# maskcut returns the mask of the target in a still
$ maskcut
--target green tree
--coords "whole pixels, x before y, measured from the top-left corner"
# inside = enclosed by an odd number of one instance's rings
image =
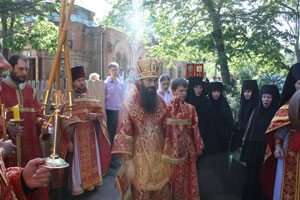
[[[278,30],[276,18],[278,14],[277,12],[268,10],[260,0],[258,5],[253,6],[251,1],[214,0],[203,0],[199,1],[193,0],[184,1],[180,0],[167,1],[155,0],[150,1],[143,1],[139,8],[134,8],[143,12],[143,18],[139,18],[140,22],[144,19],[140,28],[144,30],[143,40],[150,45],[147,47],[149,55],[169,61],[176,60],[191,62],[216,62],[216,67],[221,73],[223,81],[227,84],[230,84],[230,75],[229,71],[236,72],[252,67],[256,73],[252,77],[259,75],[259,72],[268,72],[268,70],[256,70],[261,68],[278,71],[287,69],[287,65],[283,64],[284,57],[281,51],[292,53],[287,47],[280,43],[279,38],[284,37],[284,34]],[[139,38],[135,35],[136,31],[129,31],[132,24],[129,19],[133,17],[132,8],[136,1],[129,1],[119,0],[114,2],[113,9],[105,20],[103,24],[131,34],[133,38]]]
[[[47,21],[46,16],[52,12],[55,12],[58,7],[56,3],[47,3],[42,0],[2,0],[0,3],[0,14],[1,24],[2,28],[0,32],[0,38],[3,38],[4,49],[3,54],[6,58],[8,55],[8,50],[15,51],[20,51],[27,43],[32,44],[34,48],[41,49],[46,49],[51,51],[55,48],[56,44],[55,40],[52,38],[57,37],[57,30],[51,22]]]
[[[276,14],[274,20],[280,28],[279,33],[280,31],[280,38],[290,46],[291,46],[297,62],[300,62],[300,49],[299,45],[300,33],[300,0],[264,0],[262,7],[266,10],[271,13],[275,13]]]

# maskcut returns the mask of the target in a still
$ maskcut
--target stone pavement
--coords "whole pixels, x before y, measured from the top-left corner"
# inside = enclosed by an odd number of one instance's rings
[[[63,193],[65,194],[61,195],[65,197],[59,199],[66,200],[121,200],[119,192],[119,190],[114,188],[115,182],[115,176],[119,169],[111,169],[109,168],[106,175],[103,178],[103,185],[101,186],[96,187],[95,190],[91,191],[85,191],[84,194],[77,196],[73,196],[68,193],[66,195],[67,191],[63,191]],[[50,198],[52,199],[59,200],[56,198]]]

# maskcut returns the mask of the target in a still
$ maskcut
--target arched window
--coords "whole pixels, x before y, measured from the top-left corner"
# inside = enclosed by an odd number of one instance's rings
[[[122,66],[125,70],[127,66],[127,59],[125,53],[122,54],[121,62],[120,66]]]
[[[169,68],[169,75],[172,80],[173,78],[174,69],[173,68]]]
[[[119,65],[120,67],[121,61],[121,56],[120,52],[117,52],[116,57],[116,61]]]

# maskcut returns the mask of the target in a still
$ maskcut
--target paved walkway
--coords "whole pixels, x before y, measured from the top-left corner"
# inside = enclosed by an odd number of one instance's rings
[[[95,190],[91,191],[85,191],[85,193],[81,195],[77,196],[73,196],[69,194],[65,194],[62,196],[66,196],[61,200],[121,200],[119,192],[119,190],[114,188],[115,182],[115,176],[118,171],[118,169],[108,169],[107,175],[103,177],[103,185],[95,188]]]

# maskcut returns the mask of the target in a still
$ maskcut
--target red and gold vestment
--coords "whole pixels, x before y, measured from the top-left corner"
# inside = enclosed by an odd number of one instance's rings
[[[119,116],[118,126],[114,140],[112,154],[118,157],[122,157],[126,161],[132,161],[135,171],[133,180],[130,180],[126,173],[126,164],[123,163],[119,172],[116,177],[116,181],[120,190],[122,200],[130,198],[137,199],[170,199],[170,187],[169,183],[170,177],[170,165],[162,159],[162,155],[164,144],[165,133],[164,122],[167,112],[166,104],[158,97],[158,103],[156,111],[152,114],[147,113],[141,106],[140,94],[139,90],[140,86],[137,84],[132,86],[131,90],[120,109]]]
[[[171,101],[168,105],[168,112],[166,120],[166,135],[163,158],[165,160],[169,163],[173,165],[173,180],[172,184],[173,190],[173,198],[180,200],[199,200],[200,198],[196,166],[196,162],[197,156],[202,154],[202,150],[204,149],[204,144],[198,126],[198,119],[195,107],[189,104],[182,101],[178,98],[173,97]]]
[[[6,118],[7,122],[14,118],[12,106],[19,105],[20,114],[20,118],[25,120],[19,124],[23,127],[23,133],[21,137],[21,167],[25,167],[28,161],[37,158],[41,158],[42,156],[41,146],[39,137],[40,137],[42,126],[45,121],[35,90],[29,85],[25,83],[18,86],[11,80],[10,76],[7,76],[0,84],[0,104],[5,104]],[[16,154],[11,154],[5,159],[5,163],[6,167],[13,167],[17,166]],[[48,199],[48,187],[42,187],[39,189],[39,193],[36,193],[36,198],[44,199]],[[15,145],[16,143],[15,137],[9,137]],[[48,139],[49,135],[44,135],[42,139]],[[2,138],[2,127],[0,124],[0,133]]]
[[[23,170],[22,168],[14,167],[13,167],[6,169],[4,163],[2,159],[2,154],[0,157],[0,199],[10,200],[14,200],[18,199],[21,200],[25,200],[27,199],[23,191],[21,180],[21,174]]]
[[[299,184],[300,176],[300,163],[299,165],[300,157],[299,148],[295,149],[292,147],[300,145],[294,143],[299,142],[300,132],[297,131],[291,128],[288,113],[289,105],[289,101],[281,107],[277,112],[272,120],[270,125],[266,133],[266,137],[268,142],[268,146],[266,152],[265,162],[262,169],[261,174],[261,181],[262,187],[269,200],[273,199],[273,195],[277,163],[277,159],[274,157],[273,153],[275,146],[274,134],[276,130],[282,127],[287,126],[289,127],[289,134],[287,140],[285,151],[283,172],[282,176],[281,195],[281,199],[298,200],[300,197],[300,182]]]
[[[102,177],[99,173],[97,154],[100,153],[101,174],[104,174],[108,168],[111,157],[111,150],[108,133],[106,125],[106,119],[100,101],[90,92],[88,91],[83,94],[74,94],[74,104],[77,105],[73,108],[72,117],[68,119],[63,117],[61,125],[62,131],[59,142],[59,154],[64,160],[67,156],[69,143],[77,144],[77,147],[73,147],[78,149],[78,161],[80,172],[82,190],[75,193],[76,195],[82,193],[84,189],[92,190],[95,186],[102,185]],[[53,182],[53,187],[58,187],[63,186],[64,170],[59,170],[59,178]],[[66,95],[63,102],[62,114],[68,116],[70,113],[68,106],[68,96]],[[88,115],[90,113],[97,113],[97,121],[95,122],[89,120]],[[69,161],[70,165],[69,169],[72,169],[72,160],[75,158],[73,157]],[[98,131],[96,131],[96,124],[98,123],[99,127]],[[72,129],[65,129],[71,125]],[[69,173],[69,180],[71,176]]]

